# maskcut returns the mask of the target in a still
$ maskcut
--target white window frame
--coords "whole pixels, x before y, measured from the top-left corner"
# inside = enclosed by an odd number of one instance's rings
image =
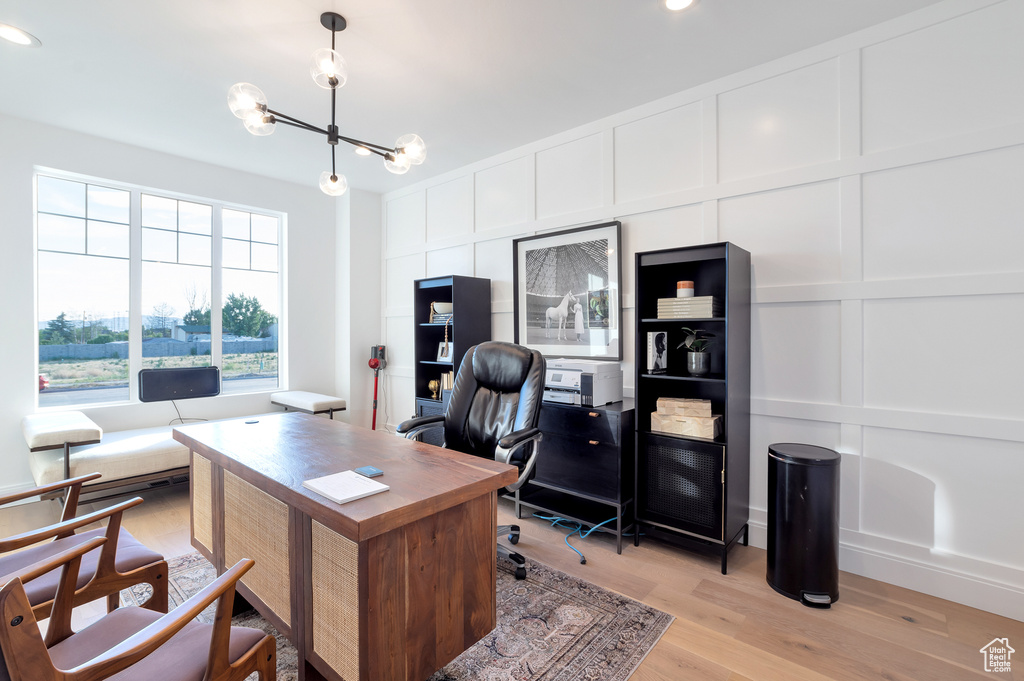
[[[37,408],[42,411],[139,403],[138,373],[142,368],[142,245],[141,196],[146,194],[212,206],[211,301],[211,365],[221,367],[223,363],[222,320],[222,210],[227,209],[272,217],[278,219],[278,292],[280,304],[278,319],[278,386],[270,389],[241,392],[221,393],[218,397],[232,397],[285,390],[287,385],[287,352],[288,304],[286,280],[288,222],[286,213],[220,200],[69,172],[36,165],[33,169],[32,195],[33,203],[33,312],[35,328],[39,323],[39,306],[38,179],[40,175],[65,180],[107,187],[130,192],[129,217],[129,399],[110,402],[86,402],[55,406],[40,406],[38,388],[34,387]],[[39,373],[39,334],[35,332],[34,337],[35,378]]]

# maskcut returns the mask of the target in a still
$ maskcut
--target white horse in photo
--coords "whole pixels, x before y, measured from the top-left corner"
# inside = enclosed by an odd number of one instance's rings
[[[546,308],[546,327],[545,338],[550,337],[550,328],[553,319],[557,321],[559,330],[558,335],[558,340],[569,340],[564,337],[567,318],[569,313],[570,303],[573,305],[577,304],[578,300],[570,291],[563,298],[559,306]]]

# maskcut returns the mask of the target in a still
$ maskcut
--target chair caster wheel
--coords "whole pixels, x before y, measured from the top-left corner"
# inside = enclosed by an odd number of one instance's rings
[[[516,580],[525,580],[526,576],[526,567],[517,567],[514,574]]]
[[[509,542],[514,545],[518,544],[520,536],[519,532],[511,532],[507,537]]]

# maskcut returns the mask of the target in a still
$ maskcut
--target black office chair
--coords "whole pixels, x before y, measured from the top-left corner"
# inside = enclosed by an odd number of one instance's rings
[[[537,427],[543,394],[546,363],[540,352],[511,343],[490,341],[471,347],[466,353],[459,368],[449,403],[444,414],[409,419],[398,426],[397,434],[418,441],[426,429],[444,426],[444,447],[517,466],[519,473],[517,481],[504,489],[516,491],[532,477],[542,433]],[[517,579],[525,579],[525,558],[499,542],[497,554],[507,557],[517,565],[515,575]],[[520,529],[518,525],[498,526],[498,535],[507,534],[511,544],[518,544]]]

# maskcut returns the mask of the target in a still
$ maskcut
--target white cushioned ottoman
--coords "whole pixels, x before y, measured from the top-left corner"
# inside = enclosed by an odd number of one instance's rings
[[[312,414],[328,413],[332,419],[334,411],[342,411],[346,409],[346,400],[337,397],[304,391],[284,391],[271,394],[271,402],[285,407]]]
[[[22,420],[23,435],[30,450],[38,450],[62,448],[68,443],[82,443],[99,441],[103,434],[102,429],[81,411],[63,411],[25,415]]]

